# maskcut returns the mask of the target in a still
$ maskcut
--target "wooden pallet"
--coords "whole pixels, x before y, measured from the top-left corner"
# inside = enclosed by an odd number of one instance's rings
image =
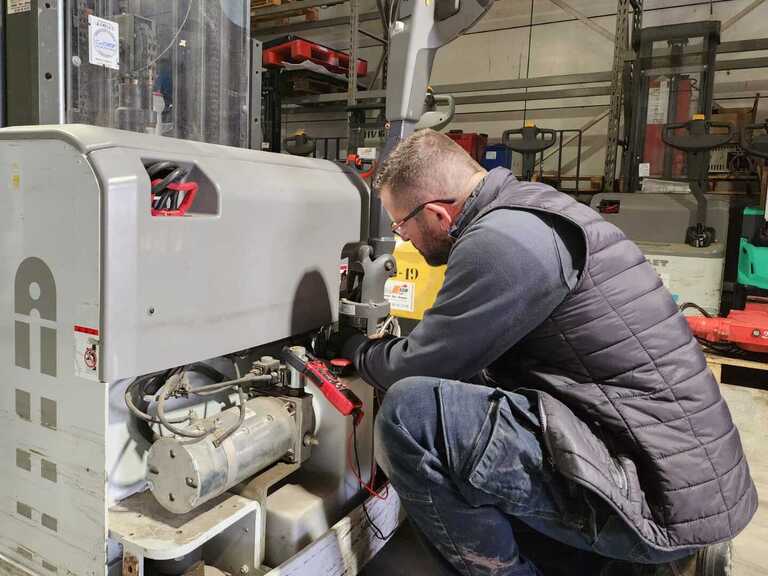
[[[714,354],[708,353],[704,355],[706,356],[707,363],[714,375],[718,383],[723,384],[723,366],[730,366],[737,367],[759,372],[765,372],[765,379],[768,383],[768,363],[751,360],[747,360],[722,356]]]
[[[259,25],[272,24],[279,21],[281,25],[288,22],[289,18],[303,16],[305,21],[311,22],[319,20],[319,8],[299,8],[281,13],[277,15],[273,14],[261,14],[258,9],[253,11],[251,15],[251,20],[254,27],[259,27]]]
[[[252,0],[251,5],[251,19],[253,27],[258,27],[259,24],[268,24],[273,25],[277,22],[279,24],[287,23],[289,18],[303,16],[306,21],[315,21],[319,20],[319,7],[308,8],[299,6],[294,9],[289,9],[278,14],[271,14],[263,10],[276,6],[290,6],[294,0]]]
[[[251,14],[253,15],[255,10],[272,6],[280,6],[283,0],[251,0]]]
[[[317,74],[315,72],[306,70],[287,70],[282,73],[280,77],[280,92],[286,96],[302,96],[322,94],[346,92],[348,88],[348,81],[345,79],[339,79],[328,76]],[[362,83],[358,83],[358,89],[362,90],[366,88]]]

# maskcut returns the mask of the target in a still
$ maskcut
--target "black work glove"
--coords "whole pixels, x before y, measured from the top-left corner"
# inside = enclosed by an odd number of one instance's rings
[[[354,333],[350,333],[342,340],[340,350],[340,357],[355,361],[357,353],[364,345],[368,343],[369,339],[366,335],[356,330]]]
[[[336,358],[345,358],[350,360],[354,360],[354,355],[358,348],[364,344],[368,339],[366,335],[354,328],[346,326],[325,326],[312,337],[310,346],[312,354],[317,357],[329,360]]]

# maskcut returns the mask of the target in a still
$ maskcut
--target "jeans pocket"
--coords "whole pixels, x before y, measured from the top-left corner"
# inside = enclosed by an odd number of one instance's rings
[[[540,461],[541,452],[536,438],[531,432],[515,422],[506,401],[497,399],[478,436],[478,440],[464,468],[467,481],[477,490],[501,499],[510,504],[517,504],[526,499],[531,490],[533,482],[524,460]]]

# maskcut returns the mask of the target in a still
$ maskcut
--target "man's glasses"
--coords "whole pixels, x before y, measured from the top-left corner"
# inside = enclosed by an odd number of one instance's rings
[[[438,199],[436,200],[430,200],[419,205],[415,208],[407,215],[402,219],[392,224],[391,229],[392,233],[402,237],[401,230],[406,223],[417,215],[427,206],[432,203],[447,204],[452,204],[457,200],[453,199]]]

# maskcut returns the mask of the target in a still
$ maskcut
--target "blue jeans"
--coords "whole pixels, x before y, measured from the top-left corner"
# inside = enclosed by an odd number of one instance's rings
[[[450,568],[446,572],[466,576],[529,576],[541,574],[538,566],[521,552],[519,539],[524,531],[594,556],[645,564],[660,564],[691,555],[696,549],[668,551],[649,546],[601,499],[553,470],[542,450],[537,409],[526,396],[472,384],[431,378],[413,377],[402,380],[388,390],[376,420],[377,459],[399,495],[412,522]],[[580,561],[569,560],[568,574],[595,574],[594,569],[586,570]]]

